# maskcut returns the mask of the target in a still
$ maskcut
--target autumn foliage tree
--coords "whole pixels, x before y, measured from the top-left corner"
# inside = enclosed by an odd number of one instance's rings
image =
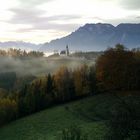
[[[119,44],[117,44],[115,48],[111,48],[104,52],[104,54],[100,56],[98,60],[97,59],[96,69],[96,73],[100,88],[108,89],[113,90],[128,90],[137,89],[138,87],[138,83],[139,79],[138,74],[139,76],[140,72],[137,68],[139,63],[140,62],[138,57],[136,61],[135,53],[132,51],[127,50],[123,45]],[[136,83],[137,81],[137,85],[136,87]]]
[[[86,65],[84,65],[76,69],[72,70],[67,68],[68,67],[61,67],[56,73],[52,74],[47,74],[46,76],[42,76],[35,79],[30,83],[26,84],[23,85],[25,86],[20,86],[20,87],[17,91],[17,87],[15,90],[11,91],[12,93],[5,96],[1,95],[0,102],[0,125],[4,124],[17,118],[21,118],[22,117],[39,111],[49,107],[53,105],[64,103],[68,101],[69,101],[81,98],[95,93],[96,89],[96,84],[95,69],[94,67],[90,67]]]
[[[55,88],[55,97],[57,101],[64,101],[69,100],[73,98],[75,93],[75,89],[74,84],[72,71],[68,70],[68,68],[66,67],[61,67],[58,71],[54,76]]]
[[[17,111],[18,107],[17,109],[17,104],[15,100],[12,100],[8,98],[3,98],[5,99],[0,99],[0,126],[3,125],[4,125],[4,124],[16,119],[17,117]]]
[[[90,94],[92,94],[96,92],[96,83],[95,70],[93,66],[90,67],[86,65],[84,65],[79,68],[77,68],[74,72],[74,82],[75,86],[76,96],[86,96]]]

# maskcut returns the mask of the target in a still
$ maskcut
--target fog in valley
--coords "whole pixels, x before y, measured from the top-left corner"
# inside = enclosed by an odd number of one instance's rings
[[[44,57],[38,58],[23,58],[5,57],[1,57],[0,60],[0,73],[13,72],[20,76],[31,75],[38,76],[50,73],[54,73],[55,72],[61,67],[66,66],[71,69],[74,69],[84,64],[86,64],[90,65],[94,64],[94,60],[89,60],[82,58],[74,58],[70,57],[64,58],[63,57],[57,58],[48,58]]]

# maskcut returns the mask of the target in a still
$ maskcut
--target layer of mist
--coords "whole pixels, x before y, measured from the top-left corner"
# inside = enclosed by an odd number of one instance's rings
[[[5,57],[0,57],[0,73],[7,72],[14,72],[18,75],[24,76],[25,75],[30,75],[39,76],[43,74],[53,73],[57,71],[60,67],[65,66],[67,66],[69,68],[74,69],[80,66],[81,65],[86,64],[90,65],[94,64],[94,60],[89,60],[81,58],[74,58],[70,57],[64,58],[63,57],[57,58],[44,58],[46,57],[38,58],[23,58]]]

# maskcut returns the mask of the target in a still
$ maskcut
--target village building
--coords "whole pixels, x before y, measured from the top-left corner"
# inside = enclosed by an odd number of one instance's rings
[[[59,55],[62,56],[69,56],[69,49],[68,45],[67,45],[65,50],[60,51]]]

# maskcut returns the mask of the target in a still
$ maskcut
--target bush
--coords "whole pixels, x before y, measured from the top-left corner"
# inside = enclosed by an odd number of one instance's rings
[[[17,117],[17,103],[13,100],[11,100],[7,98],[8,99],[0,99],[0,125],[2,125],[16,119]]]
[[[88,140],[88,136],[85,134],[83,134],[83,133],[79,127],[74,125],[75,126],[71,126],[70,128],[62,130],[62,132],[61,136],[59,140]]]
[[[107,140],[109,139],[114,140],[139,140],[140,138],[140,112],[139,107],[140,109],[140,104],[132,102],[125,101],[123,102],[118,104],[115,108],[115,109],[112,114],[112,117],[109,124],[109,131],[107,135]]]

